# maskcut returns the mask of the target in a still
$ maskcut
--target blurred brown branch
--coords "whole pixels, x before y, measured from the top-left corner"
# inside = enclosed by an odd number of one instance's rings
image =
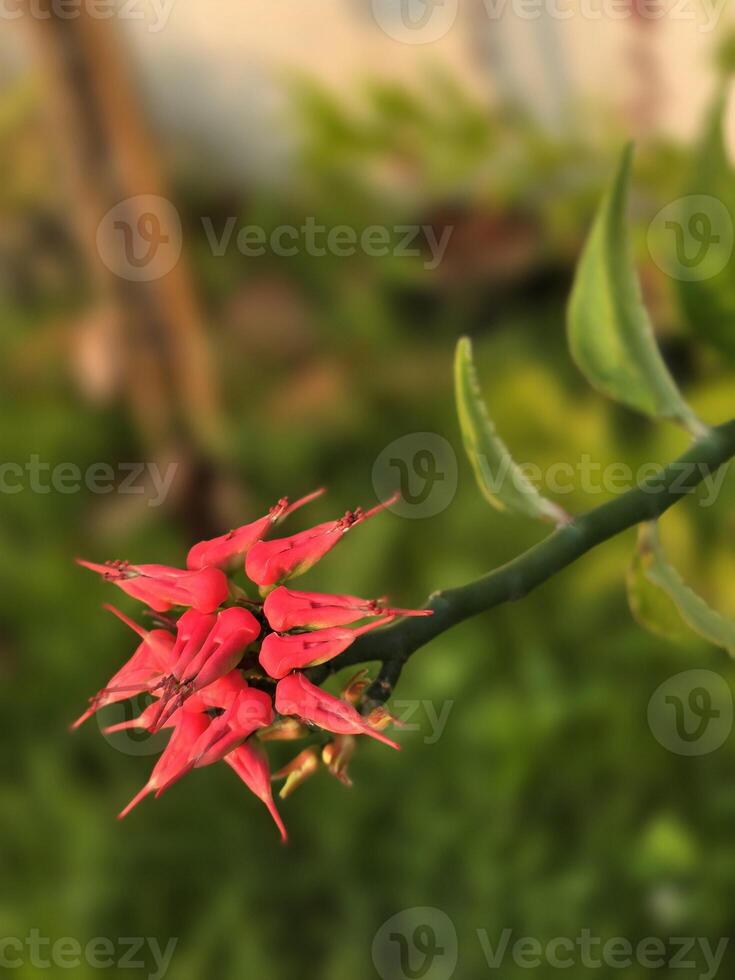
[[[110,357],[121,356],[128,399],[142,435],[155,446],[211,447],[219,433],[218,401],[203,317],[194,293],[189,269],[183,257],[168,274],[148,282],[132,281],[112,273],[99,254],[97,239],[100,222],[113,206],[139,195],[166,196],[161,169],[151,138],[146,130],[113,20],[94,18],[82,7],[77,18],[62,19],[51,0],[36,0],[27,18],[44,70],[50,126],[63,168],[68,194],[70,218],[87,259],[98,302],[102,308],[113,307],[119,319],[117,350],[108,351]],[[162,215],[159,233],[163,240],[173,232]],[[119,236],[122,263],[125,240]]]

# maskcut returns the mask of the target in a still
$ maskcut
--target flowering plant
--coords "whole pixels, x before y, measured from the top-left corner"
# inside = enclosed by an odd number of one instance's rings
[[[396,749],[400,747],[378,729],[387,721],[384,711],[363,718],[355,705],[365,685],[359,677],[339,699],[308,680],[303,670],[330,662],[362,635],[398,617],[432,615],[430,610],[389,609],[382,600],[292,590],[281,583],[305,572],[335,546],[349,530],[385,508],[386,503],[366,512],[360,509],[286,538],[264,540],[271,528],[323,491],[319,491],[291,504],[284,498],[261,519],[191,547],[184,570],[156,564],[132,565],[126,562],[97,563],[78,561],[144,604],[158,617],[157,627],[148,631],[113,606],[106,606],[138,635],[141,641],[130,659],[93,698],[73,727],[77,728],[102,707],[146,693],[153,699],[138,718],[105,728],[106,732],[135,727],[152,732],[169,729],[171,736],[148,781],[119,815],[123,817],[151,792],[158,796],[191,770],[223,760],[267,806],[285,841],[287,833],[273,800],[268,760],[258,743],[308,736],[310,730],[329,734],[321,754],[329,770],[347,783],[346,763],[354,748],[354,736],[367,735]],[[279,775],[287,777],[281,796],[287,794],[318,767],[318,757],[312,747],[301,752]],[[241,567],[262,598],[254,599],[232,581]]]
[[[661,355],[640,291],[624,224],[633,151],[628,147],[600,208],[579,263],[567,315],[571,355],[590,383],[607,396],[642,414],[681,425],[693,442],[685,453],[620,496],[575,516],[543,496],[515,461],[494,428],[481,394],[468,338],[459,339],[455,362],[455,389],[462,439],[480,491],[497,510],[556,525],[551,535],[512,561],[468,584],[433,593],[422,610],[393,609],[380,600],[291,590],[284,582],[305,572],[336,545],[348,531],[393,503],[397,496],[368,511],[358,510],[285,538],[266,540],[269,530],[322,491],[290,504],[285,498],[260,519],[214,539],[198,543],[189,551],[185,570],[152,564],[80,562],[148,606],[158,622],[148,631],[110,606],[141,638],[132,657],[96,696],[74,727],[106,705],[144,693],[153,699],[138,718],[111,728],[170,729],[171,737],[145,786],[121,812],[123,817],[148,794],[159,795],[192,769],[224,760],[268,807],[285,839],[285,830],[273,802],[270,773],[261,743],[314,736],[322,739],[321,760],[334,775],[348,784],[347,765],[359,734],[399,748],[382,730],[392,719],[382,705],[389,698],[408,658],[435,636],[464,619],[523,596],[593,548],[632,526],[640,529],[627,583],[631,610],[640,623],[658,635],[678,637],[687,628],[728,651],[735,651],[735,625],[696,595],[667,561],[656,523],[667,510],[735,456],[735,419],[713,427],[703,422],[685,400]],[[319,686],[338,668],[379,660],[380,672],[371,685],[362,670],[338,699]],[[316,748],[311,744],[272,778],[286,778],[281,797],[286,795],[320,766]],[[231,577],[240,567],[259,590],[259,600],[239,587]]]

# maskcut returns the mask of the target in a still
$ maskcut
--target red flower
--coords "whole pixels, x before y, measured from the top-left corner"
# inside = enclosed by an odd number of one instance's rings
[[[218,617],[213,613],[205,614],[192,609],[181,615],[176,626],[176,640],[173,651],[171,673],[176,680],[180,682],[184,672],[201,650],[215,625]]]
[[[242,690],[234,696],[222,715],[212,720],[209,727],[192,747],[190,758],[195,766],[205,766],[222,759],[258,729],[267,727],[273,720],[273,706],[270,696],[261,690],[248,687],[246,682],[242,680]]]
[[[181,657],[174,667],[174,673],[181,684],[190,685],[194,691],[200,690],[229,673],[238,664],[244,649],[258,637],[261,628],[257,620],[248,610],[238,607],[229,607],[218,614],[215,622],[201,647],[195,655],[182,662]]]
[[[375,515],[390,505],[396,498],[391,499],[366,512],[359,508],[353,512],[348,512],[339,520],[323,523],[309,530],[285,538],[258,542],[247,552],[245,569],[248,577],[259,586],[273,586],[289,578],[303,574],[334,547],[351,528]]]
[[[175,606],[190,606],[203,613],[214,612],[226,599],[229,592],[227,577],[217,568],[205,568],[195,571],[188,571],[160,565],[131,565],[125,562],[113,562],[106,565],[96,564],[78,558],[79,564],[102,575],[106,580],[114,583],[129,595],[144,602],[157,612],[166,612]]]
[[[151,730],[155,731],[163,727],[173,711],[177,710],[192,694],[205,688],[230,673],[240,660],[245,649],[260,634],[260,624],[250,612],[239,607],[229,607],[216,615],[204,615],[192,609],[182,615],[178,622],[177,641],[173,651],[175,659],[170,674],[162,681],[159,710]]]
[[[271,526],[320,494],[321,490],[290,505],[285,498],[261,519],[215,539],[198,543],[189,552],[186,571],[159,565],[97,564],[81,562],[160,614],[182,606],[185,610],[162,618],[161,627],[147,631],[114,608],[113,612],[140,635],[141,642],[130,659],[95,697],[74,728],[100,708],[134,695],[146,694],[153,699],[136,719],[108,726],[104,731],[171,729],[170,739],[144,787],[119,816],[123,817],[151,792],[158,796],[193,769],[224,760],[267,806],[285,841],[285,829],[273,802],[268,762],[255,741],[310,738],[315,726],[337,736],[319,753],[309,745],[278,776],[289,777],[281,795],[287,795],[322,763],[348,785],[346,766],[355,744],[353,736],[364,735],[398,748],[380,729],[391,718],[385,713],[364,717],[357,709],[368,682],[361,673],[341,700],[316,686],[300,671],[336,658],[359,637],[399,616],[431,615],[430,611],[396,609],[385,606],[382,600],[272,588],[286,578],[303,573],[340,541],[348,529],[380,511],[385,504],[366,512],[360,510],[282,540],[262,541]],[[222,571],[233,574],[244,558],[249,579],[268,594],[264,602],[252,599]]]
[[[272,526],[284,519],[296,510],[325,493],[323,488],[289,505],[288,498],[282,498],[263,518],[210,540],[200,542],[192,547],[187,555],[187,569],[199,569],[212,566],[224,569],[233,568],[245,555],[253,544],[261,540]]]
[[[225,760],[243,781],[250,790],[265,804],[278,828],[284,844],[287,840],[287,833],[282,820],[275,806],[273,799],[268,763],[264,753],[252,744],[243,744],[226,756]]]
[[[142,641],[129,660],[90,701],[90,707],[70,726],[75,730],[101,708],[116,703],[126,700],[148,691],[163,677],[170,668],[174,643],[172,635],[166,630],[154,630],[149,632],[145,630],[114,607],[107,605],[108,609],[121,619],[142,637]]]
[[[209,725],[209,719],[205,714],[196,712],[182,712],[181,720],[174,728],[170,741],[156,764],[147,783],[120,813],[117,818],[122,819],[149,794],[155,792],[157,796],[191,769],[190,757],[192,746]]]
[[[310,682],[302,673],[295,672],[282,679],[277,685],[275,699],[276,710],[281,714],[292,715],[336,734],[366,734],[398,750],[398,745],[380,732],[372,728],[353,706],[329,694]]]
[[[297,628],[319,629],[349,625],[363,618],[377,616],[387,617],[404,616],[423,616],[432,614],[427,610],[418,611],[386,608],[381,604],[383,600],[367,600],[348,595],[337,595],[290,590],[282,585],[269,593],[264,602],[264,612],[271,627],[281,633]]]
[[[386,621],[377,620],[362,627],[354,629],[335,627],[289,635],[269,634],[263,641],[259,657],[259,662],[268,675],[277,679],[281,679],[292,670],[314,666],[327,662],[337,656],[350,646],[361,635],[381,625]]]

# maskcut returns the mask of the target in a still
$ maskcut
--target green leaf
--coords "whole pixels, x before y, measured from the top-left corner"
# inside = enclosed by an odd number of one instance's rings
[[[732,220],[735,215],[735,175],[729,161],[723,134],[723,123],[727,100],[728,85],[722,85],[709,112],[706,126],[695,155],[691,174],[687,183],[686,194],[680,201],[681,211],[678,222],[684,229],[692,222],[690,251],[701,241],[704,259],[693,269],[694,276],[677,276],[677,289],[682,308],[691,333],[701,340],[711,344],[730,358],[735,358],[735,278],[732,274],[733,225]],[[674,242],[669,242],[671,247],[682,247]]]
[[[735,623],[715,611],[685,583],[677,571],[667,561],[661,546],[656,522],[640,524],[637,550],[628,577],[628,594],[630,607],[637,621],[652,632],[678,642],[685,642],[692,632],[735,655]]]
[[[643,628],[654,634],[677,643],[686,644],[690,637],[691,633],[682,620],[675,602],[658,586],[649,580],[646,573],[646,565],[639,547],[635,553],[627,577],[627,591],[629,605],[634,618]]]
[[[490,419],[480,392],[473,360],[471,340],[463,336],[457,343],[455,359],[455,391],[459,420],[464,446],[480,489],[488,501],[499,510],[512,512],[558,524],[568,523],[569,517],[562,508],[541,496],[512,458]]]
[[[701,434],[703,427],[683,400],[660,354],[646,309],[643,304],[626,228],[626,210],[633,148],[631,143],[624,151],[618,171],[601,204],[577,268],[568,310],[568,337],[573,358],[590,383],[608,396],[650,416],[671,418],[687,426],[691,431]]]

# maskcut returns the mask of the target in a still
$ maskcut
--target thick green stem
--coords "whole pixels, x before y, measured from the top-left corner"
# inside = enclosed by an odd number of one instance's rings
[[[681,457],[628,492],[579,516],[509,563],[466,585],[434,593],[424,606],[433,610],[431,617],[407,618],[390,627],[364,635],[339,657],[324,667],[315,669],[311,678],[318,682],[343,667],[376,660],[383,662],[383,671],[367,695],[374,700],[386,700],[398,678],[401,667],[412,653],[457,623],[501,604],[521,598],[592,549],[637,524],[660,516],[735,456],[735,424],[734,420],[708,431]]]

